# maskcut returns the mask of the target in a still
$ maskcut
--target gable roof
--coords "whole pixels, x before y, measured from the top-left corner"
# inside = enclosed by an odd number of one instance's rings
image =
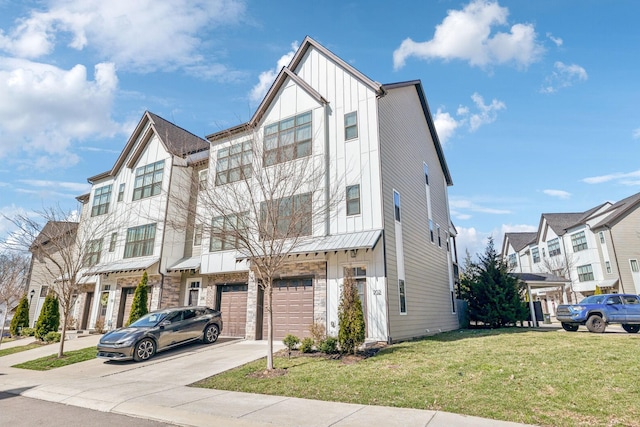
[[[535,243],[537,236],[537,232],[509,232],[505,234],[505,242],[509,242],[516,252],[520,251],[530,244]]]
[[[126,160],[135,148],[135,151],[132,157],[127,164],[128,168],[133,166],[154,133],[157,136],[167,151],[174,156],[183,157],[195,153],[207,150],[210,146],[209,142],[176,125],[149,111],[145,111],[142,117],[117,160],[112,169],[89,178],[88,181],[93,184],[95,181],[116,175],[118,171],[122,168]],[[136,144],[140,139],[141,143],[136,147]]]
[[[63,237],[67,234],[74,233],[78,227],[78,222],[64,221],[48,221],[34,240],[29,249],[33,250],[37,247],[49,243],[51,240]]]
[[[565,234],[567,229],[579,224],[584,217],[584,213],[543,213],[541,217],[541,225],[544,219],[548,225],[556,234],[556,235],[561,236]]]
[[[605,227],[610,227],[614,225],[624,218],[628,214],[637,208],[640,204],[640,193],[637,193],[614,204],[601,214],[612,213],[595,225],[593,229]]]

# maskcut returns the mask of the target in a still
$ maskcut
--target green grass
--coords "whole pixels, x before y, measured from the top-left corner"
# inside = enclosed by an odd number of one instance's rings
[[[275,367],[286,369],[286,375],[269,378],[254,378],[248,374],[264,370],[266,362],[261,360],[198,382],[193,386],[209,388],[364,404],[436,410],[503,420],[548,426],[640,426],[640,382],[637,377],[640,361],[640,335],[614,333],[594,334],[585,332],[569,333],[562,331],[533,331],[515,328],[501,331],[468,330],[446,333],[420,340],[388,346],[375,356],[354,364],[316,357],[275,358]]]
[[[42,371],[50,370],[56,368],[72,364],[89,360],[96,358],[96,346],[78,350],[65,352],[62,358],[58,358],[57,355],[52,355],[29,361],[12,366],[12,367]]]
[[[33,342],[32,343],[14,347],[6,348],[2,349],[1,347],[0,349],[0,357],[25,351],[40,347],[44,344]]]

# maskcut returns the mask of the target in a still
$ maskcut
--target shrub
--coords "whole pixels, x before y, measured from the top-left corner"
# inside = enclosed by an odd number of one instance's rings
[[[50,292],[46,297],[39,317],[35,329],[35,337],[38,339],[43,340],[48,333],[52,331],[57,332],[60,325],[60,316],[58,299]]]
[[[289,358],[291,354],[291,351],[295,349],[296,346],[300,343],[300,339],[296,336],[289,334],[283,339],[284,346],[285,344],[286,348],[287,346]]]
[[[66,329],[69,330],[76,330],[77,328],[77,321],[75,317],[71,316],[69,316],[66,320]]]
[[[128,323],[127,321],[126,326],[134,322],[144,315],[148,313],[147,305],[148,303],[147,299],[148,297],[148,276],[146,270],[142,277],[135,290],[131,310],[129,316]]]
[[[344,278],[343,283],[342,295],[338,310],[339,330],[338,339],[341,351],[345,353],[356,353],[358,347],[364,342],[365,336],[365,326],[362,305],[358,293],[356,284],[351,274],[347,273]]]
[[[338,348],[338,339],[335,337],[328,336],[327,338],[320,343],[319,348],[320,351],[326,354],[332,354],[337,352]]]
[[[21,329],[20,334],[22,336],[34,336],[35,334],[35,328],[25,327]]]
[[[59,342],[61,338],[61,334],[58,332],[50,331],[45,335],[43,340],[47,343],[52,343]]]
[[[28,301],[26,295],[21,298],[10,324],[10,332],[12,336],[18,336],[20,328],[27,328],[29,325],[29,306]]]
[[[324,325],[324,324],[316,322],[316,323],[312,324],[309,329],[314,344],[317,346],[326,338],[326,329]]]
[[[309,353],[313,350],[314,342],[313,338],[307,337],[303,339],[302,340],[299,348],[302,353]]]
[[[102,319],[97,319],[94,326],[94,329],[97,333],[101,334],[105,332],[104,324],[104,320]]]

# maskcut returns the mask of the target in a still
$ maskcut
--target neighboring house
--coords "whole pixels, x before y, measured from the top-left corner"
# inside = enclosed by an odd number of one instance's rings
[[[320,322],[331,336],[338,334],[338,308],[343,278],[348,271],[356,281],[364,309],[367,340],[392,342],[459,328],[456,310],[457,262],[454,227],[450,219],[448,193],[452,181],[420,81],[384,85],[375,82],[310,38],[305,39],[289,65],[282,69],[250,122],[200,138],[146,111],[111,170],[90,178],[91,192],[78,198],[83,204],[79,233],[87,242],[84,288],[79,294],[74,314],[81,329],[92,329],[102,324],[107,330],[121,326],[127,321],[134,289],[145,270],[149,275],[149,308],[202,304],[221,309],[224,317],[223,334],[254,339],[266,339],[263,297],[247,258],[210,235],[194,214],[207,208],[197,191],[205,186],[221,186],[232,177],[230,153],[250,153],[253,143],[264,144],[263,136],[294,122],[296,158],[310,157],[322,164],[327,177],[324,188],[311,189],[318,192],[340,183],[343,200],[331,215],[309,228],[307,241],[298,248],[274,285],[274,337],[279,340],[289,333],[308,337],[311,324]],[[295,159],[280,160],[279,154],[267,161],[296,163]],[[285,149],[263,146],[259,149],[279,153]],[[207,225],[216,220],[207,216]]]
[[[506,233],[503,241],[502,256],[507,262],[513,272],[524,273],[550,273],[570,280],[563,292],[558,288],[537,290],[537,297],[546,299],[551,313],[555,311],[551,308],[560,303],[574,302],[594,293],[597,285],[603,292],[615,292],[636,293],[640,292],[640,269],[638,264],[640,257],[640,249],[638,233],[640,214],[640,192],[616,203],[606,202],[584,212],[542,214],[537,233]]]

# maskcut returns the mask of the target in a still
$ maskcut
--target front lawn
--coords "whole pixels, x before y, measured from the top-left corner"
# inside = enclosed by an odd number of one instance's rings
[[[62,358],[58,358],[57,355],[52,355],[29,361],[12,366],[11,367],[35,370],[44,371],[68,365],[93,359],[95,359],[97,351],[95,346],[78,350],[65,352]]]
[[[43,347],[41,346],[46,344],[44,344],[37,342],[31,342],[31,343],[19,346],[17,346],[6,348],[0,348],[0,357],[24,351],[30,350],[36,348]]]
[[[594,334],[586,332],[542,331],[514,328],[494,331],[472,330],[450,332],[416,341],[401,343],[384,348],[377,355],[354,364],[318,357],[276,357],[275,368],[286,369],[286,375],[265,377],[250,375],[265,369],[264,359],[198,382],[193,386],[209,388],[363,404],[391,406],[435,410],[547,426],[623,425],[640,427],[640,383],[637,379],[640,362],[640,335],[617,333]]]

